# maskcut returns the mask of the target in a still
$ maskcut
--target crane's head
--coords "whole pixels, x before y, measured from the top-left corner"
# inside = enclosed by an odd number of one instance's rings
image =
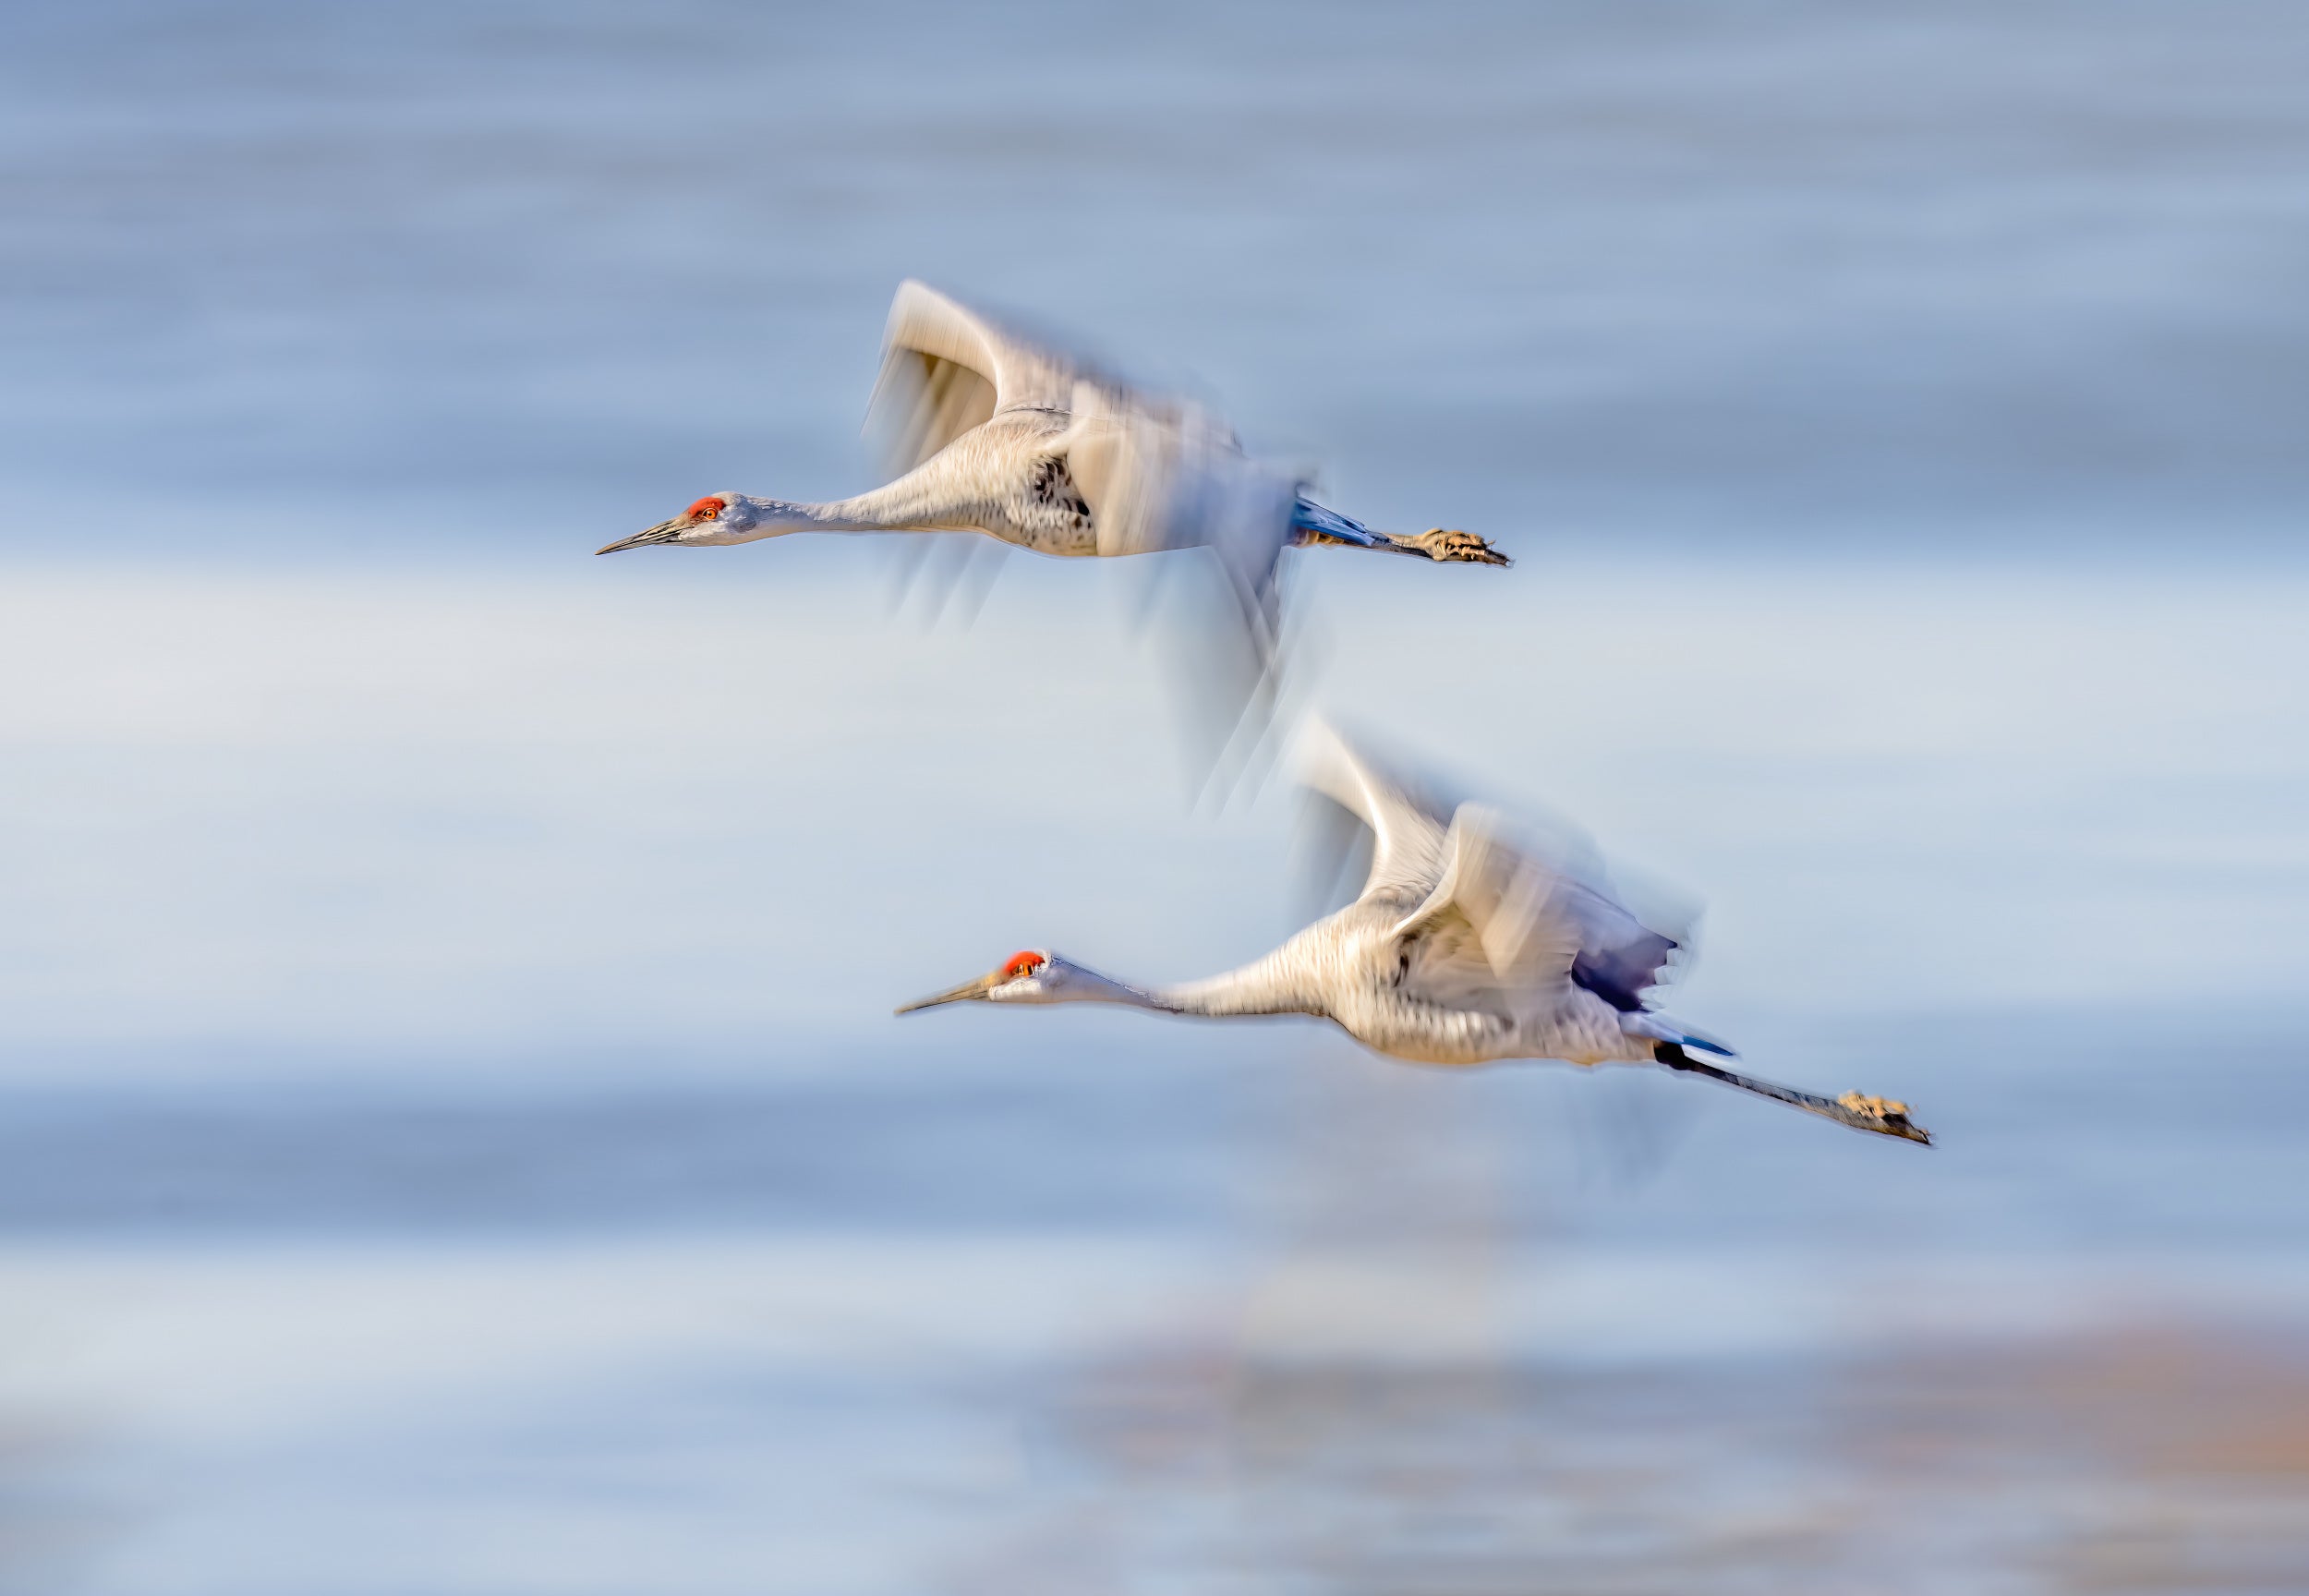
[[[1111,985],[1085,970],[1046,950],[1027,950],[1015,953],[997,970],[951,988],[901,1006],[895,1012],[900,1013],[965,1000],[1027,1003],[1056,1003],[1092,996],[1089,986]]]
[[[762,504],[738,493],[726,491],[699,498],[681,514],[597,550],[599,555],[651,545],[713,546],[750,541],[789,528],[775,524]]]

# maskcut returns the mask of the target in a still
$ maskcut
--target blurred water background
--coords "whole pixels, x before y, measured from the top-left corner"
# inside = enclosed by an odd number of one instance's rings
[[[2309,1578],[2309,1195],[2302,1167],[2309,477],[2309,24],[2289,5],[1233,6],[307,6],[19,4],[0,26],[0,1588],[43,1593],[1206,1591],[2280,1591]],[[1184,1027],[1106,1012],[888,1014],[1027,945],[1162,980],[1262,951],[1302,910],[1280,792],[1198,813],[1116,574],[1012,558],[972,627],[890,603],[888,562],[841,538],[588,560],[709,489],[834,496],[869,480],[857,431],[888,294],[905,274],[1034,311],[1226,405],[1255,447],[1318,462],[1330,501],[1382,526],[1476,528],[1519,557],[1511,574],[1301,556],[1294,596],[1324,704],[1499,796],[1560,805],[1639,871],[1706,896],[1702,952],[1674,1003],[1777,1079],[1909,1097],[1940,1147],[1885,1143],[1683,1081],[1535,1068],[1451,1078],[1383,1064],[1312,1026]]]

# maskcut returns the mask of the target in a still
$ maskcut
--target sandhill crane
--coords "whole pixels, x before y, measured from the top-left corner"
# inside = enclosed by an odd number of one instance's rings
[[[1378,532],[1309,500],[1296,473],[1247,456],[1227,424],[1194,404],[1135,389],[1099,371],[1084,359],[1028,338],[919,283],[901,284],[892,305],[870,419],[889,440],[896,479],[863,495],[829,502],[796,502],[724,491],[699,498],[679,515],[599,550],[602,554],[649,546],[721,546],[800,532],[974,531],[1041,553],[1058,556],[1118,556],[1206,546],[1215,551],[1263,653],[1271,650],[1275,630],[1275,572],[1280,550],[1291,545],[1329,545],[1396,552],[1439,562],[1509,564],[1483,538],[1441,527],[1411,538]]]
[[[1379,1054],[1429,1065],[1466,1066],[1514,1059],[1560,1059],[1578,1064],[1654,1063],[1703,1076],[1856,1128],[1929,1144],[1929,1133],[1910,1119],[1906,1104],[1853,1093],[1832,1099],[1747,1076],[1694,1057],[1695,1051],[1731,1058],[1731,1049],[1650,1009],[1643,994],[1659,983],[1676,941],[1644,926],[1598,883],[1587,882],[1509,841],[1496,815],[1469,804],[1449,814],[1383,774],[1324,725],[1310,728],[1309,784],[1353,814],[1372,833],[1373,861],[1360,897],[1250,965],[1194,983],[1151,988],[1116,981],[1043,949],[1019,952],[991,973],[900,1008],[899,1014],[961,1000],[1037,1004],[1101,1001],[1170,1014],[1215,1017],[1301,1014],[1328,1019]]]

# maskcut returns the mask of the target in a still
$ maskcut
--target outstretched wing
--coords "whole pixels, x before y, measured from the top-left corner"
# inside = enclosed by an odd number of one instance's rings
[[[1227,423],[1201,405],[1125,382],[1089,358],[910,279],[896,292],[886,331],[883,365],[869,408],[868,427],[883,442],[893,476],[910,470],[1006,409],[1041,410],[1069,417],[1070,430],[1052,443],[1093,513],[1101,555],[1136,554],[1195,547],[1212,548],[1264,653],[1275,643],[1276,559],[1290,540],[1299,481],[1294,473],[1248,459]]]
[[[1372,865],[1360,896],[1382,892],[1429,895],[1445,872],[1447,819],[1439,806],[1355,749],[1329,722],[1317,719],[1308,724],[1301,740],[1302,779],[1307,786],[1333,801],[1369,828],[1373,840]]]
[[[1247,457],[1226,423],[1200,407],[1129,388],[1082,381],[1074,389],[1072,425],[1054,447],[1065,452],[1070,475],[1091,510],[1101,556],[1139,555],[1202,546],[1213,550],[1263,653],[1272,653],[1278,635],[1277,561],[1290,539],[1299,484],[1296,474]]]
[[[1090,369],[1083,359],[1037,341],[913,279],[897,290],[887,323],[882,368],[869,405],[868,430],[879,436],[894,476],[913,469],[1002,408],[1067,409],[1076,382]]]
[[[1561,898],[1566,878],[1505,841],[1498,817],[1483,805],[1463,804],[1455,814],[1443,843],[1444,868],[1427,898],[1393,926],[1392,936],[1417,938],[1453,920],[1464,922],[1472,934],[1464,956],[1481,961],[1481,971],[1469,973],[1503,989],[1552,989],[1567,982],[1580,947],[1581,926]]]
[[[1584,987],[1624,1012],[1642,1008],[1642,992],[1657,984],[1677,943],[1650,930],[1603,892],[1508,840],[1496,816],[1471,804],[1457,811],[1443,843],[1444,869],[1428,898],[1396,925],[1393,934],[1417,950],[1411,982],[1436,997],[1461,999],[1479,992],[1503,993],[1521,1001],[1560,999],[1571,985]]]
[[[1009,411],[1036,411],[1066,417],[1065,430],[1037,446],[1064,460],[1069,477],[1089,509],[1100,555],[1142,554],[1199,548],[1211,550],[1224,576],[1227,598],[1213,608],[1227,635],[1216,649],[1195,647],[1195,718],[1216,733],[1214,764],[1232,746],[1259,744],[1274,698],[1281,649],[1278,561],[1292,538],[1299,482],[1296,474],[1247,457],[1227,423],[1198,404],[1124,381],[1092,359],[910,280],[894,297],[868,426],[883,441],[893,476],[913,470],[971,430]],[[1208,630],[1199,613],[1189,628],[1199,637]]]

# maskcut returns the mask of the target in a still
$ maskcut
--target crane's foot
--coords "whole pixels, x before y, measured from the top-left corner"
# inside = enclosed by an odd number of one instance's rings
[[[1858,1128],[1920,1143],[1931,1145],[1930,1132],[1909,1118],[1909,1106],[1904,1103],[1849,1091],[1835,1101],[1849,1117],[1845,1122]]]
[[[1394,544],[1407,551],[1415,551],[1437,562],[1468,562],[1508,567],[1513,562],[1481,537],[1457,529],[1433,528],[1416,536],[1393,536]]]

